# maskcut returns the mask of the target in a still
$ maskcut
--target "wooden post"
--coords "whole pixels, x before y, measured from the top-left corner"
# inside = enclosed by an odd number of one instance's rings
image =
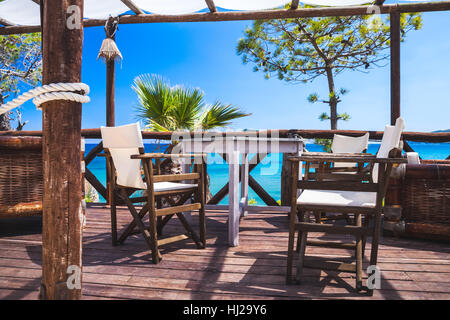
[[[43,115],[43,163],[44,185],[43,211],[42,250],[42,281],[40,299],[81,299],[82,238],[82,204],[80,200],[82,195],[81,180],[80,144],[81,128],[81,103],[60,100],[48,102],[42,105]],[[43,6],[43,84],[59,82],[80,82],[83,40],[83,0],[74,0],[56,1],[44,0],[40,2]]]
[[[390,62],[391,64],[391,125],[394,125],[397,118],[400,117],[400,42],[401,38],[400,31],[400,13],[396,12],[390,14],[390,30],[391,44],[390,48],[391,58]]]
[[[106,126],[111,127],[115,127],[115,59],[108,59],[106,62],[107,73],[106,96]],[[115,39],[115,36],[112,37]]]

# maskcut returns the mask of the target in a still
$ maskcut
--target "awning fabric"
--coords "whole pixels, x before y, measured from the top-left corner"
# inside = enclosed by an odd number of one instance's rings
[[[40,25],[40,14],[39,5],[31,0],[4,0],[0,5],[0,19],[13,24],[22,25]],[[174,15],[198,12],[207,8],[206,0],[133,0],[133,3],[142,10],[147,13]],[[110,16],[117,16],[131,10],[121,1],[119,0],[84,0],[84,17],[94,19],[105,19]],[[291,2],[293,0],[214,0],[216,7],[229,10],[261,10],[278,8]],[[301,2],[308,5],[327,6],[343,6],[367,4],[374,1],[368,0],[306,0]],[[420,0],[405,0],[411,2]],[[424,3],[424,0],[419,1]]]

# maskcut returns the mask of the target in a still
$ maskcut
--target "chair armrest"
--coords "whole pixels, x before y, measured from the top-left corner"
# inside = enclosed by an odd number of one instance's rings
[[[368,154],[325,154],[315,155],[305,154],[307,155],[287,157],[289,161],[290,161],[321,162],[347,162],[370,163],[407,163],[407,160],[404,158],[378,158],[374,155]]]
[[[203,157],[207,154],[201,154],[203,153],[197,154],[174,154],[154,153],[146,153],[144,154],[140,154],[130,155],[131,159],[161,159],[168,158],[173,159],[184,158]]]
[[[321,152],[304,152],[303,151],[302,156],[330,156],[328,155],[337,156],[341,155],[346,156],[359,156],[372,157],[375,155],[368,153],[339,153]]]

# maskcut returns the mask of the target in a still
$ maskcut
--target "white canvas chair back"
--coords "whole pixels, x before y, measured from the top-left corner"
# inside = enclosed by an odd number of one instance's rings
[[[376,158],[386,158],[389,156],[389,152],[394,148],[398,148],[400,145],[400,140],[402,132],[405,126],[404,121],[401,117],[397,118],[395,126],[386,125],[383,135],[380,147],[377,153]],[[372,178],[374,183],[378,182],[378,171],[379,165],[375,164],[373,168],[372,174]]]
[[[368,148],[369,134],[368,132],[360,137],[354,137],[335,134],[334,135],[332,144],[331,149],[333,153],[361,153]],[[356,166],[356,163],[347,163],[337,162],[332,165],[335,167],[349,167]]]
[[[146,186],[142,178],[141,169],[141,161],[137,159],[131,159],[130,156],[134,154],[139,154],[139,148],[144,148],[140,127],[138,123],[114,127],[101,127],[101,133],[103,141],[103,147],[109,149],[116,170],[117,178],[117,185],[139,189],[146,189]]]

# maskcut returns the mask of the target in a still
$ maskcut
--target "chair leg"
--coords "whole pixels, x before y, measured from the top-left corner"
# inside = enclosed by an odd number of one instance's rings
[[[203,248],[203,245],[202,241],[201,241],[184,216],[183,213],[176,213],[177,216],[183,225],[186,230],[189,234],[196,244],[198,248]]]
[[[357,236],[356,243],[355,257],[356,259],[356,287],[357,291],[361,291],[363,287],[362,278],[362,266],[363,258],[362,253],[363,249],[362,244],[362,236]],[[355,225],[359,227],[363,226],[362,225],[361,220],[362,219],[361,214],[355,214]]]
[[[154,252],[153,247],[153,246],[156,242],[151,238],[151,233],[146,229],[144,224],[141,220],[141,218],[139,214],[136,210],[133,204],[128,197],[128,196],[124,190],[121,190],[121,194],[129,210],[133,217],[134,221],[138,228],[141,232],[144,237],[144,239],[149,247],[152,251],[152,256]]]
[[[315,222],[321,224],[323,223],[322,218],[322,212],[316,211],[313,212],[313,213],[315,217]]]
[[[151,242],[151,247],[152,257],[153,263],[158,264],[160,260],[161,256],[158,249],[158,243],[157,228],[156,223],[157,225],[157,219],[155,210],[154,210],[149,209],[149,223],[150,227],[149,230]]]
[[[200,241],[202,242],[203,246],[203,248],[206,248],[206,226],[205,211],[205,207],[203,199],[202,201],[202,205],[199,211],[199,221],[200,227],[199,225],[200,231]]]
[[[163,232],[162,217],[160,216],[158,217],[157,218],[157,232],[158,236],[162,236]],[[161,198],[157,198],[157,208],[160,209],[162,208],[162,200]]]
[[[289,223],[289,238],[288,243],[287,262],[286,283],[287,284],[291,284],[292,282],[292,278],[293,256],[294,247],[295,233],[295,227],[296,217],[299,213],[297,209],[298,208],[292,208],[289,217],[290,222]]]
[[[366,243],[367,241],[367,237],[368,236],[364,235],[362,237],[362,255],[364,258],[365,254]],[[370,224],[370,216],[366,215],[364,218],[364,226],[365,228],[369,228]]]
[[[299,231],[300,245],[299,250],[299,254],[297,263],[296,278],[296,283],[300,284],[302,279],[304,262],[305,256],[306,247],[307,239],[307,232],[305,231]]]
[[[114,194],[115,192],[113,189],[112,192],[110,194],[110,198],[111,218],[111,225],[112,241],[112,245],[115,246],[117,245],[117,224],[116,207]]]
[[[126,239],[132,232],[136,226],[136,222],[133,218],[133,220],[122,233],[118,240],[119,245],[120,244],[124,244],[123,243]],[[141,219],[144,217],[148,210],[148,204],[145,204],[142,208],[138,214],[139,219]]]
[[[303,222],[305,221],[309,222],[310,220],[309,213],[308,213],[303,214],[299,211],[297,215],[298,219],[299,222]],[[302,232],[298,231],[297,243],[296,248],[296,250],[297,254],[300,250],[301,235],[299,234]],[[320,217],[322,217],[322,213],[318,213],[320,214]],[[312,213],[315,214],[315,212]],[[306,218],[305,215],[305,214],[306,214]]]
[[[380,235],[381,219],[381,212],[378,212],[375,217],[374,222],[373,234],[372,241],[371,249],[370,264],[372,266],[376,266],[377,262],[378,252],[378,248]],[[367,289],[367,294],[370,296],[374,295],[373,294],[373,289]],[[367,276],[371,276],[373,274],[371,274]]]
[[[206,230],[205,209],[205,188],[206,184],[205,184],[204,180],[203,180],[194,195],[194,201],[200,203],[201,205],[200,209],[199,210],[199,221],[200,239],[201,244],[202,242],[202,247],[200,248],[206,248]],[[202,177],[205,173],[205,169],[203,167],[198,170],[202,172]]]

